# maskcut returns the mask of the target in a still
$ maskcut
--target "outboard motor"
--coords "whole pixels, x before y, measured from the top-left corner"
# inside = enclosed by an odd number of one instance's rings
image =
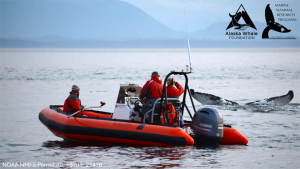
[[[213,108],[202,108],[197,111],[192,120],[191,127],[192,131],[193,130],[194,134],[193,136],[195,141],[195,145],[201,145],[216,146],[220,142],[223,137],[223,118],[222,116],[217,109]]]

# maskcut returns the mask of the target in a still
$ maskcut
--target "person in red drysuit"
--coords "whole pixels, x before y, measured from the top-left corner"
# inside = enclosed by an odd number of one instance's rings
[[[65,100],[63,110],[65,112],[68,114],[72,114],[79,110],[83,110],[85,106],[83,106],[82,107],[81,102],[79,98],[79,93],[80,89],[77,85],[73,85],[72,87],[72,91],[70,93],[69,97]]]
[[[157,71],[154,71],[151,76],[151,80],[148,80],[144,86],[143,87],[140,93],[140,100],[141,98],[144,102],[145,103],[149,104],[153,102],[155,99],[160,98],[161,98],[162,94],[163,87],[162,80],[160,77],[160,76]]]
[[[166,91],[167,89],[167,97],[172,98],[179,98],[179,97],[184,91],[183,87],[177,82],[172,78],[169,78],[167,81],[167,86],[168,84]],[[174,86],[175,84],[176,88]]]

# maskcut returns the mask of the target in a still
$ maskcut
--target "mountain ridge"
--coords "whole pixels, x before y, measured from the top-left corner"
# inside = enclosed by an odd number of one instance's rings
[[[38,1],[34,0],[28,1],[13,1],[1,0],[1,38],[8,38],[16,37],[27,38],[37,38],[52,35],[64,36],[71,39],[90,38],[98,38],[109,40],[122,39],[126,40],[144,38],[161,38],[168,38],[174,36],[178,36],[178,33],[160,23],[138,8],[125,2],[116,0],[109,0],[98,1],[94,0],[78,1]]]

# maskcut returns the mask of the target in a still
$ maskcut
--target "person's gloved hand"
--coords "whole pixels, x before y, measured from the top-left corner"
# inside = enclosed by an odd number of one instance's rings
[[[81,106],[80,110],[83,111],[81,110],[85,110],[83,109],[87,106],[85,105],[83,106]]]

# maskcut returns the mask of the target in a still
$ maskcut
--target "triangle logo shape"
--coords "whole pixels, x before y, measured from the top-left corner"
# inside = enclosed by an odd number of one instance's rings
[[[241,4],[236,13],[234,14],[236,15],[231,15],[229,12],[229,15],[232,19],[228,26],[226,30],[232,27],[234,27],[236,29],[240,30],[244,30],[248,28],[248,27],[252,27],[253,29],[257,30],[251,19],[245,9],[242,4]],[[242,18],[243,19],[245,23],[244,24],[240,24],[239,21]]]

